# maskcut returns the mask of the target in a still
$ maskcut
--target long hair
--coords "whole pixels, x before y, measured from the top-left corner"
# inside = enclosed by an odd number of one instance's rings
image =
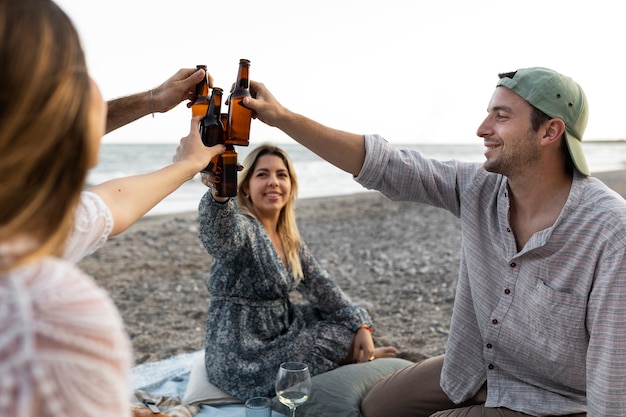
[[[287,202],[280,212],[277,228],[278,233],[286,255],[287,261],[291,268],[294,276],[298,279],[303,279],[303,274],[299,256],[299,252],[301,245],[301,237],[296,223],[295,206],[295,201],[297,196],[298,184],[297,177],[292,163],[288,155],[283,149],[271,144],[262,144],[251,151],[246,157],[243,164],[244,168],[238,175],[238,193],[237,197],[239,206],[241,211],[250,215],[256,218],[256,212],[253,204],[251,200],[245,196],[244,188],[248,186],[251,176],[255,169],[258,160],[261,156],[268,155],[274,155],[282,159],[287,169],[291,184],[291,191]]]
[[[47,0],[0,0],[0,252],[0,270],[11,269],[37,256],[61,254],[71,228],[74,210],[87,175],[90,151],[88,121],[90,86],[84,54],[77,32],[67,15],[54,2]]]

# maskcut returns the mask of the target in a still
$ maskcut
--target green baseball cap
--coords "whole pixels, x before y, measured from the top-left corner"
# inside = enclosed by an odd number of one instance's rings
[[[504,86],[512,90],[533,106],[552,118],[558,118],[563,120],[566,129],[565,136],[569,152],[577,170],[588,177],[590,173],[582,148],[582,138],[587,125],[588,117],[588,105],[586,97],[581,87],[569,77],[565,76],[547,68],[537,67],[516,70],[512,78],[504,77],[499,80],[497,86]]]

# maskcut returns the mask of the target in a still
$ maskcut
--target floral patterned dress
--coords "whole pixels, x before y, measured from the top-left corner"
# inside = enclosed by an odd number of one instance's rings
[[[285,267],[262,224],[252,217],[239,213],[235,198],[223,203],[215,202],[209,191],[202,198],[199,208],[199,237],[207,252],[213,256],[213,265],[207,283],[210,296],[205,339],[205,362],[209,381],[228,393],[243,400],[256,395],[274,396],[275,377],[281,361],[300,361],[308,364],[311,374],[315,375],[336,368],[347,355],[354,332],[363,324],[371,325],[371,318],[365,309],[353,304],[339,287],[319,265],[303,242],[300,255],[304,278],[300,281],[295,280],[291,270]],[[297,290],[306,301],[301,303],[292,303],[289,298],[291,290]]]

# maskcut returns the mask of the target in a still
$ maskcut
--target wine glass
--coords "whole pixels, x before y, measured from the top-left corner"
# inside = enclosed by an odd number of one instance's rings
[[[275,388],[279,401],[290,409],[290,413],[291,417],[295,417],[296,413],[296,408],[308,400],[311,389],[311,379],[308,367],[305,363],[297,362],[286,362],[281,364],[276,379]]]

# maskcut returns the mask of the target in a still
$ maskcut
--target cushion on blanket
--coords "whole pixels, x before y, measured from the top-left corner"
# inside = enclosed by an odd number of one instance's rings
[[[298,417],[361,417],[360,406],[362,399],[372,386],[381,379],[414,363],[407,360],[396,358],[382,358],[366,363],[342,366],[331,371],[312,377],[312,387],[309,401],[298,407],[297,412]],[[277,411],[289,416],[289,409],[280,403],[277,398],[273,398],[273,408]]]
[[[239,399],[234,397],[223,391],[208,381],[205,365],[204,355],[198,355],[193,361],[188,384],[182,400],[183,404],[209,404],[214,405],[225,404],[244,403]]]
[[[299,407],[297,413],[298,417],[361,417],[360,406],[362,399],[372,386],[381,379],[414,363],[407,360],[396,358],[382,358],[362,364],[345,365],[330,371],[312,377],[312,389],[309,401]],[[188,384],[182,402],[186,404],[208,404],[212,405],[242,403],[242,401],[226,393],[208,381],[204,360],[204,355],[198,355],[193,362]],[[273,398],[273,409],[285,415],[289,415],[288,408]]]

